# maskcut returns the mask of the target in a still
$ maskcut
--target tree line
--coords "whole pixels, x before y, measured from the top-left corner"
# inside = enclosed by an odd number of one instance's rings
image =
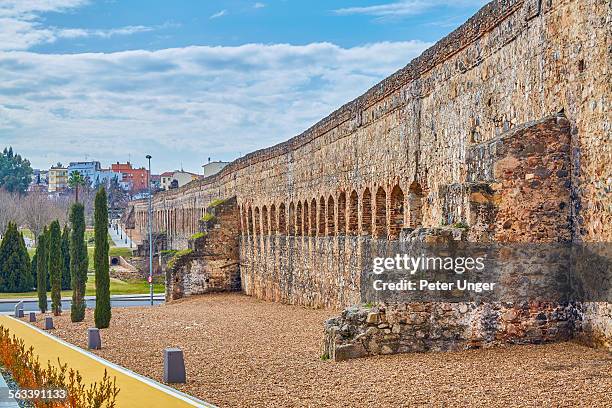
[[[36,289],[38,297],[38,305],[41,312],[46,314],[48,306],[47,292],[51,291],[51,311],[56,315],[61,314],[61,290],[72,290],[71,320],[77,323],[85,318],[85,291],[87,279],[88,263],[87,243],[85,241],[85,205],[77,202],[72,205],[69,212],[69,221],[62,230],[60,220],[55,220],[44,226],[37,238],[36,252],[30,261],[23,235],[14,221],[8,222],[0,247],[0,292],[28,292]],[[108,327],[111,318],[110,295],[108,224],[108,212],[107,195],[104,188],[100,188],[96,194],[94,213],[95,244],[94,253],[94,265],[96,281],[96,305],[94,316],[96,327],[101,328]]]

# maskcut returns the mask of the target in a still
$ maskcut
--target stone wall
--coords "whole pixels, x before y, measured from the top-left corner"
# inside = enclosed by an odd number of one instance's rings
[[[358,233],[370,234],[369,227],[361,224],[361,218],[373,209],[363,205],[364,195],[374,198],[381,188],[381,199],[388,200],[395,186],[401,189],[406,207],[411,201],[421,214],[405,214],[404,222],[437,225],[442,221],[444,202],[439,195],[440,187],[466,182],[466,152],[472,144],[485,142],[517,126],[563,110],[572,125],[572,187],[576,196],[572,208],[577,236],[584,241],[612,241],[612,232],[603,226],[610,224],[610,168],[606,165],[611,157],[610,144],[606,143],[610,128],[608,105],[610,10],[606,0],[505,1],[491,2],[461,27],[410,63],[359,98],[347,104],[302,134],[276,146],[249,154],[233,162],[217,175],[155,196],[155,229],[169,232],[174,248],[185,248],[190,235],[197,232],[197,222],[206,206],[215,199],[236,196],[243,216],[258,209],[261,217],[265,205],[269,216],[262,224],[278,224],[279,208],[283,204],[285,220],[289,220],[290,205],[301,206],[303,212],[315,200],[317,223],[321,217],[320,208],[335,210],[330,216],[332,228],[318,235],[332,235],[343,209],[338,207],[354,192],[358,195]],[[134,202],[135,229],[143,229],[146,224],[146,202]],[[392,224],[388,219],[386,225],[378,226],[381,234]],[[412,191],[421,200],[409,200]],[[272,205],[275,209],[275,219],[270,218]]]
[[[567,340],[573,337],[576,311],[571,305],[531,302],[514,305],[495,302],[487,303],[441,303],[422,303],[379,305],[372,307],[352,307],[344,310],[341,316],[328,320],[325,325],[324,355],[334,360],[339,361],[371,355],[434,351],[453,351],[474,348],[489,347],[506,344],[537,344],[555,341]]]
[[[607,0],[499,0],[489,3],[463,25],[399,71],[298,136],[276,146],[251,153],[231,163],[218,174],[154,196],[155,231],[168,233],[169,245],[176,249],[187,248],[190,236],[198,231],[200,218],[213,200],[236,197],[240,218],[240,266],[245,292],[266,299],[313,306],[346,306],[360,299],[358,276],[363,257],[359,242],[375,242],[383,251],[387,241],[396,239],[402,228],[432,227],[453,223],[469,224],[473,240],[542,241],[555,237],[587,242],[612,242],[612,178],[609,107],[611,10]],[[498,161],[497,167],[470,180],[494,155],[475,159],[475,150],[497,149],[499,136],[561,111],[568,120],[558,125],[567,128],[571,139],[561,162],[544,161],[548,147],[540,144],[500,146],[519,153],[521,168],[511,172],[512,160]],[[146,228],[146,202],[136,201],[126,222],[140,232]],[[593,328],[610,326],[604,315],[595,318]],[[507,206],[495,204],[498,196],[516,199],[506,200]],[[501,181],[492,184],[490,175]]]
[[[178,252],[168,263],[168,268],[166,272],[166,299],[175,300],[183,297],[206,293],[222,291],[236,291],[241,289],[238,248],[239,220],[235,198],[214,203],[207,208],[205,214],[199,221],[199,232],[193,235],[189,240],[189,249]]]

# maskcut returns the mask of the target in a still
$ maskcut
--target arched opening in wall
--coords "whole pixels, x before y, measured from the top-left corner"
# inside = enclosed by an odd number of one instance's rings
[[[295,213],[295,206],[293,202],[291,202],[289,206],[289,220],[288,231],[288,235],[293,236],[295,235],[295,226],[296,222]]]
[[[386,193],[383,187],[379,187],[376,193],[375,200],[375,230],[374,230],[376,238],[385,238],[387,237],[386,200]]]
[[[270,208],[270,223],[271,229],[270,227],[271,234],[275,234],[279,232],[278,224],[276,216],[276,209],[275,204],[272,204]]]
[[[317,205],[316,200],[314,197],[311,201],[310,208],[310,235],[312,236],[316,236],[317,234]]]
[[[335,234],[335,203],[333,197],[330,195],[327,202],[327,235],[332,236],[336,235]]]
[[[248,210],[248,216],[247,214],[248,222],[248,229],[249,235],[253,236],[253,215],[251,207],[249,207]]]
[[[408,193],[408,197],[409,225],[410,228],[417,228],[422,226],[422,207],[424,195],[421,187],[418,182],[414,181],[410,185]]]
[[[255,207],[254,214],[254,235],[260,235],[261,233],[261,224],[260,211],[258,207]]]
[[[177,225],[178,225],[177,221],[178,221],[177,211],[176,209],[172,211],[173,213],[173,217],[172,221],[173,225],[172,231],[173,229],[173,235],[176,236],[178,232],[178,228]]]
[[[392,190],[390,200],[390,226],[389,233],[390,239],[397,239],[404,225],[404,194],[401,188],[397,184]]]
[[[318,230],[319,236],[325,236],[326,214],[325,198],[321,195],[319,203],[318,224]]]
[[[243,236],[246,235],[246,230],[247,228],[245,210],[244,206],[241,206],[240,212],[241,226],[241,232]]]
[[[262,224],[263,230],[262,234],[265,235],[270,235],[270,227],[267,207],[264,205],[262,208]]]
[[[365,188],[362,198],[362,230],[363,234],[372,235],[372,197],[369,188]]]
[[[348,217],[347,230],[348,234],[352,235],[356,235],[358,232],[358,196],[357,192],[353,189],[349,197]]]
[[[308,236],[310,231],[310,218],[308,201],[306,200],[304,201],[303,216],[304,217],[303,224],[303,234],[304,236]]]
[[[286,215],[286,208],[284,203],[281,203],[279,207],[278,222],[279,233],[282,235],[286,235],[287,234]]]
[[[303,214],[302,211],[302,204],[299,200],[296,209],[296,231],[295,235],[299,236],[302,235]]]
[[[346,192],[340,192],[338,199],[338,235],[345,235],[346,233]]]

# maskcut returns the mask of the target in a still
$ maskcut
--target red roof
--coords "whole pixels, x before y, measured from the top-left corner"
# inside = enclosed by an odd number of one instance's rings
[[[165,172],[161,174],[160,177],[169,177],[173,176],[174,172]]]

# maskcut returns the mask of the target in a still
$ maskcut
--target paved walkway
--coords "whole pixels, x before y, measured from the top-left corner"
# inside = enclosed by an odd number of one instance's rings
[[[0,374],[0,408],[20,408],[16,400],[8,396],[9,389],[4,377]]]
[[[116,247],[129,248],[135,248],[132,242],[126,233],[122,230],[120,226],[118,228],[118,232],[112,227],[107,230]]]
[[[169,387],[109,362],[95,355],[59,339],[23,321],[7,316],[0,316],[0,325],[9,329],[11,333],[24,340],[26,347],[33,346],[35,351],[39,356],[43,365],[48,360],[56,362],[58,357],[71,368],[78,370],[83,377],[86,384],[101,379],[106,368],[111,377],[116,377],[117,385],[120,389],[117,399],[117,406],[123,408],[172,408],[195,407],[213,407],[205,403]],[[160,359],[164,357],[160,355]]]

